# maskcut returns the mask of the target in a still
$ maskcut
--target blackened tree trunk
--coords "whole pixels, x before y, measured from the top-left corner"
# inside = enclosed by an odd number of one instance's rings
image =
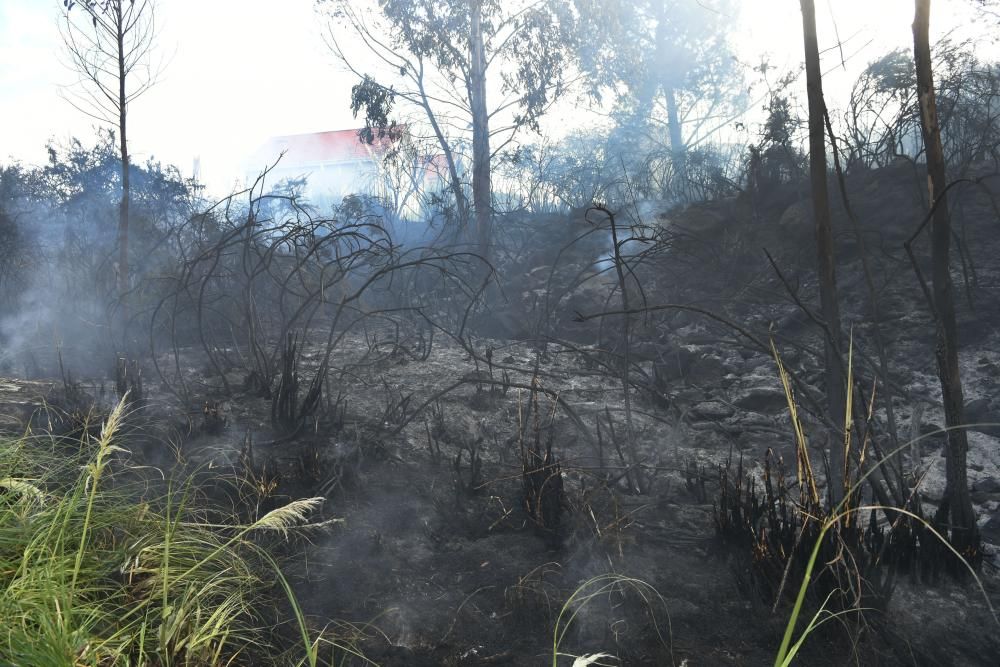
[[[473,135],[473,166],[472,183],[475,223],[479,246],[479,250],[483,257],[489,259],[492,234],[491,166],[489,116],[486,98],[486,62],[482,20],[482,0],[471,0],[471,15],[469,96],[472,115]]]
[[[800,0],[803,23],[809,118],[810,175],[817,250],[821,308],[825,326],[825,379],[829,417],[836,428],[830,440],[830,461],[831,475],[828,481],[831,500],[835,505],[843,495],[846,463],[842,432],[846,411],[846,389],[842,358],[840,314],[837,293],[833,241],[828,189],[824,118],[825,106],[815,18],[814,0]]]
[[[946,485],[942,509],[949,514],[951,544],[964,556],[975,562],[979,547],[979,537],[967,481],[967,433],[964,427],[964,399],[958,359],[957,330],[950,265],[951,224],[946,194],[946,175],[936,103],[929,38],[930,0],[915,0],[915,15],[913,24],[914,52],[922,130],[928,172],[929,200],[933,210],[931,233],[932,248],[933,304],[936,327],[936,357],[943,398],[948,440],[946,451]]]

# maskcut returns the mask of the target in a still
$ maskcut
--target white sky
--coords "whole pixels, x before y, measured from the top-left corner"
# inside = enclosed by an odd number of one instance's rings
[[[194,158],[201,157],[202,176],[214,194],[228,190],[242,177],[241,163],[270,136],[357,127],[348,105],[353,78],[340,71],[323,40],[324,25],[314,12],[315,0],[157,0],[158,35],[156,57],[164,62],[160,82],[130,107],[130,147],[137,162],[152,157],[178,166],[185,175],[190,175]],[[59,86],[74,82],[76,76],[66,68],[57,23],[63,0],[0,0],[0,162],[43,163],[46,142],[75,136],[86,142],[92,141],[95,122],[77,111],[60,95]],[[816,0],[822,50],[834,45],[833,18],[850,61],[848,73],[838,67],[839,51],[825,54],[826,90],[832,106],[863,64],[894,46],[910,47],[913,0]],[[743,0],[741,16],[733,17],[734,41],[744,62],[756,63],[765,51],[779,73],[801,61],[801,17],[797,0]],[[932,29],[937,36],[954,26],[969,28],[969,0],[933,0]],[[563,128],[586,121],[587,113],[567,107],[547,124],[549,128]]]

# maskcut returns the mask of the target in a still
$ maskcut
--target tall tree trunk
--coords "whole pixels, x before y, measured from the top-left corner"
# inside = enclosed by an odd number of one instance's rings
[[[641,122],[648,126],[652,117],[654,100],[662,85],[668,80],[666,56],[666,33],[665,26],[667,21],[665,8],[662,3],[656,3],[655,11],[656,28],[654,34],[654,43],[653,66],[646,72],[637,96],[637,114]]]
[[[489,260],[492,232],[492,210],[491,191],[489,117],[486,100],[486,69],[485,46],[482,29],[482,0],[470,0],[471,6],[470,63],[470,100],[473,128],[473,176],[472,183],[475,220],[480,253]]]
[[[922,129],[928,173],[929,201],[934,208],[931,233],[932,245],[933,306],[936,325],[936,357],[943,398],[946,425],[948,429],[948,442],[946,452],[946,483],[942,511],[951,514],[951,543],[962,555],[975,560],[979,549],[979,536],[967,483],[967,433],[964,427],[964,400],[958,358],[957,329],[950,269],[950,217],[946,195],[946,175],[936,103],[929,38],[930,0],[915,0],[915,15],[913,24],[914,54]]]
[[[671,62],[668,49],[669,43],[666,29],[669,21],[668,10],[665,2],[656,2],[655,11],[656,28],[654,33],[655,51],[653,59],[654,69],[649,73],[640,93],[639,111],[644,121],[648,123],[652,114],[653,102],[658,92],[662,90],[666,107],[671,161],[675,175],[675,181],[679,184],[678,193],[682,200],[687,200],[687,183],[686,160],[682,128],[675,93],[675,78],[673,72],[676,64]]]
[[[675,189],[682,200],[687,200],[687,184],[686,153],[679,111],[676,98],[674,76],[668,50],[669,43],[666,29],[669,19],[665,3],[659,2],[655,7],[656,29],[654,35],[655,51],[653,59],[654,67],[647,75],[638,95],[638,115],[643,123],[649,124],[653,111],[654,101],[658,93],[662,91],[666,107],[671,161],[675,175],[675,182],[680,185]]]
[[[129,240],[129,219],[130,197],[129,157],[127,145],[127,126],[126,57],[124,40],[126,25],[121,0],[116,0],[115,9],[115,17],[117,33],[119,97],[118,101],[120,150],[122,174],[122,195],[119,208],[118,248],[119,252],[118,290],[120,302],[123,336],[125,336],[129,317],[128,301],[130,267],[128,250]]]
[[[665,80],[663,87],[667,112],[667,118],[670,143],[671,160],[675,171],[676,179],[679,184],[681,201],[688,201],[686,158],[686,153],[674,88]]]
[[[829,416],[836,428],[830,440],[830,462],[831,474],[828,482],[830,497],[834,505],[840,501],[846,476],[842,429],[846,412],[846,390],[841,351],[841,326],[836,284],[834,252],[828,189],[824,118],[825,105],[823,97],[821,70],[816,29],[814,0],[800,0],[803,23],[809,118],[810,173],[817,252],[821,308],[826,328],[824,341],[825,355],[825,379]]]

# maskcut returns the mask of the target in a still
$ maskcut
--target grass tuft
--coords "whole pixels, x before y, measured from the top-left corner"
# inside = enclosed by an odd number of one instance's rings
[[[123,401],[109,414],[96,438],[85,432],[76,446],[55,439],[25,438],[0,440],[0,619],[0,664],[27,667],[75,665],[182,665],[189,667],[252,663],[280,652],[270,641],[275,606],[273,592],[288,596],[302,640],[292,664],[316,664],[315,640],[274,558],[250,538],[260,530],[275,531],[284,537],[307,520],[323,499],[298,500],[274,510],[253,523],[208,521],[207,511],[194,507],[192,483],[169,485],[160,497],[150,497],[148,488],[139,486],[119,455],[123,450],[118,443],[125,414]],[[275,589],[275,572],[282,587]]]

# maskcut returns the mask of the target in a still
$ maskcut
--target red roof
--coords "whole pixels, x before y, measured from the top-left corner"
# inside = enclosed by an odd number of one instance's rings
[[[284,150],[285,154],[280,163],[282,167],[293,167],[325,162],[334,162],[368,160],[379,157],[387,152],[393,143],[388,136],[380,138],[376,135],[373,145],[365,144],[358,136],[359,129],[342,130],[274,137],[268,140],[256,153],[257,157],[266,161],[274,161]]]

